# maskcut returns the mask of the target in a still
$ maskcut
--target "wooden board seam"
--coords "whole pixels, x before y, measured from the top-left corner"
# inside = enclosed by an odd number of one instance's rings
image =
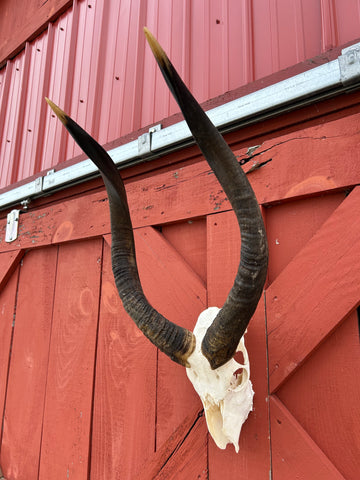
[[[20,250],[16,250],[9,252],[4,253],[4,255],[8,255],[9,261],[5,268],[6,268],[6,272],[1,272],[0,275],[0,292],[7,283],[10,277],[14,272],[16,268],[22,259],[25,253],[25,249],[18,249]]]
[[[146,462],[137,477],[138,480],[144,480],[149,478],[150,471],[153,475],[157,475],[160,473],[179,450],[191,433],[194,428],[204,415],[203,408],[200,411],[196,411],[195,414],[189,415],[178,427],[158,451],[157,450],[151,460]]]
[[[270,413],[271,423],[276,422],[280,425],[283,422],[275,418],[276,414],[274,410],[278,409],[283,415],[287,422],[287,426],[292,429],[306,446],[312,451],[314,455],[318,460],[320,464],[332,474],[332,478],[339,480],[346,480],[333,463],[324,452],[311,437],[307,431],[303,427],[276,395],[270,395]],[[276,434],[272,433],[272,470],[274,477],[277,477],[276,473],[280,472],[274,472],[274,466],[275,462],[274,455],[276,451],[275,438]],[[300,472],[293,472],[295,476]],[[305,478],[301,476],[295,478]],[[306,461],[306,457],[302,459]],[[290,437],[288,442],[291,442]]]
[[[11,363],[11,355],[13,347],[14,333],[14,321],[13,321],[11,329],[8,354],[8,361],[6,374],[6,378],[4,392],[4,396],[3,409],[0,413],[1,413],[0,430],[0,452],[1,454],[1,449],[3,437],[4,417],[5,417],[6,405],[8,389],[9,378]],[[18,292],[19,279],[20,273],[20,269],[18,269],[16,273],[17,276],[16,283],[13,307],[13,315],[16,311]]]
[[[159,471],[159,472],[164,469],[166,465],[172,458],[178,452],[189,436],[199,420],[204,416],[204,410],[201,410],[198,414],[197,416],[188,430],[183,438],[179,440],[175,447],[167,458],[162,465],[160,470]]]

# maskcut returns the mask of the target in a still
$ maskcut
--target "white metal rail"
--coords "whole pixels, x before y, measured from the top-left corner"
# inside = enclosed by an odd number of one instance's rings
[[[343,50],[341,55],[337,59],[232,101],[208,111],[207,114],[220,131],[225,132],[277,115],[284,111],[288,111],[337,95],[354,88],[360,88],[360,44],[355,44]],[[183,147],[192,143],[192,136],[184,120],[183,121],[163,129],[159,126],[152,127],[149,132],[141,136],[136,140],[113,149],[108,152],[114,161],[120,168],[152,158]],[[99,172],[93,163],[88,159],[58,171],[52,169],[44,176],[8,191],[0,195],[0,210],[43,195],[48,195],[52,192],[96,176]]]

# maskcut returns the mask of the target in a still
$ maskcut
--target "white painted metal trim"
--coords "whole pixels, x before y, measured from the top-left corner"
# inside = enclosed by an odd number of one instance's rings
[[[343,93],[349,89],[360,88],[360,44],[356,44],[343,50],[338,59],[312,69],[210,110],[206,113],[220,131],[227,131],[237,129],[244,125],[277,115],[284,111],[289,111],[325,98]],[[108,152],[116,164],[123,167],[156,157],[167,152],[180,148],[193,142],[191,133],[184,120],[164,129],[150,129],[146,136],[147,146],[145,157],[137,139]],[[0,194],[0,209],[20,203],[22,200],[37,197],[82,181],[98,174],[98,170],[92,162],[88,159],[58,171],[52,170],[46,175],[24,185]]]

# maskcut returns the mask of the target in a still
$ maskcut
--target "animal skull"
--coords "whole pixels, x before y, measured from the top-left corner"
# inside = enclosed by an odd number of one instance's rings
[[[208,429],[217,446],[224,450],[229,442],[234,445],[236,452],[240,451],[238,441],[242,426],[252,409],[254,393],[250,379],[250,369],[248,356],[243,336],[237,348],[237,352],[242,352],[245,364],[240,364],[233,358],[216,370],[212,370],[208,361],[201,351],[201,345],[204,335],[220,310],[216,307],[211,307],[200,314],[193,332],[196,338],[196,346],[194,352],[187,358],[190,366],[186,371],[188,377],[202,401],[204,408]]]
[[[252,408],[253,391],[250,376],[249,362],[243,336],[260,299],[267,272],[268,253],[265,229],[257,200],[245,174],[231,150],[184,84],[159,44],[149,31],[145,30],[148,41],[166,81],[181,109],[192,133],[204,156],[213,170],[233,208],[239,224],[241,236],[241,259],[233,286],[222,308],[210,308],[201,314],[193,332],[175,324],[164,317],[149,304],[143,292],[137,268],[133,232],[125,188],[116,166],[105,150],[88,134],[56,105],[47,99],[48,103],[78,144],[99,169],[105,184],[109,200],[112,238],[112,265],[116,285],[125,309],[140,329],[156,346],[173,360],[186,367],[188,376],[203,403],[209,430],[219,448],[225,448],[228,443],[232,443],[238,452],[238,438],[243,424]],[[233,358],[237,351],[242,352],[244,360],[243,366]]]

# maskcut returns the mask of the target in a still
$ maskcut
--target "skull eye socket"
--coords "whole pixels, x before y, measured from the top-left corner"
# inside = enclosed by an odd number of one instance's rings
[[[234,372],[230,382],[231,389],[235,389],[243,384],[245,379],[247,378],[247,373],[245,369],[243,368],[239,368]]]
[[[249,373],[247,369],[242,367],[236,370],[233,374],[231,379],[230,382],[231,389],[235,390],[236,389],[243,386],[248,383],[249,377]]]
[[[238,369],[233,373],[233,376],[237,379],[242,378],[243,373],[244,369],[242,367]]]
[[[241,351],[239,351],[235,353],[234,357],[233,357],[235,361],[241,365],[244,365],[245,362],[243,352]],[[235,371],[234,374],[236,373]]]

